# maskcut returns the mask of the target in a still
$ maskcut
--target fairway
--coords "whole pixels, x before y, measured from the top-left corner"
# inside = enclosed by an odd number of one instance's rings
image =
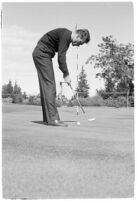
[[[82,113],[77,116],[75,107],[63,107],[59,108],[60,118],[68,124],[68,128],[47,126],[42,124],[42,114],[40,106],[35,106],[11,104],[3,104],[3,135],[2,139],[3,147],[2,155],[3,165],[3,170],[2,174],[3,178],[3,198],[16,199],[23,198],[27,199],[68,198],[122,198],[133,197],[134,193],[134,108],[87,107],[85,109],[89,118],[95,118],[96,121],[88,122]],[[79,121],[81,124],[77,126],[76,121]]]

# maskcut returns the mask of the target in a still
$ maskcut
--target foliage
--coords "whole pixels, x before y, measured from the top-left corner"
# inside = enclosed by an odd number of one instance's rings
[[[5,103],[12,103],[12,100],[14,100],[10,97],[5,97],[7,98],[3,98],[2,101]]]
[[[23,99],[27,99],[27,95],[25,91],[22,95],[23,95]]]
[[[79,98],[79,100],[82,106],[103,106],[104,105],[104,101],[102,97],[98,95],[97,95],[93,97],[81,98]],[[77,100],[75,99],[71,100],[70,99],[68,106],[77,106],[78,104]]]
[[[60,93],[56,98],[56,104],[58,107],[63,106],[67,106],[68,102],[69,102],[67,98],[66,99],[65,95],[63,95]]]
[[[62,106],[62,102],[61,99],[56,99],[56,107],[61,107]]]
[[[115,92],[117,91],[111,92],[106,92],[106,90],[100,89],[101,90],[97,90],[97,94],[103,98],[105,100],[109,98],[109,97],[116,98],[120,96],[125,96],[126,97],[128,93],[126,92]]]
[[[17,95],[13,95],[12,102],[13,103],[22,103],[23,102],[23,98],[22,94],[15,94]]]
[[[16,83],[18,82],[15,82],[14,87],[12,82],[13,81],[9,80],[8,84],[4,84],[2,87],[2,96],[3,98],[8,97],[13,97],[17,94],[22,94],[20,86]]]
[[[80,74],[79,75],[78,86],[76,90],[77,90],[78,94],[79,97],[83,98],[87,98],[89,96],[89,92],[88,89],[89,91],[89,86],[87,82],[87,76],[85,72],[84,68],[82,65],[82,69]]]
[[[134,107],[134,96],[129,96],[129,106]]]
[[[109,97],[109,98],[105,100],[105,105],[109,107],[126,107],[127,105],[127,98],[123,96],[120,96],[116,98]]]
[[[104,99],[99,95],[95,95],[94,97],[83,98],[79,98],[79,100],[82,106],[86,106],[84,107],[91,106],[99,106],[116,107],[121,107],[134,106],[134,97],[132,96],[129,97],[128,102],[128,106],[127,103],[127,98],[126,96],[122,96],[121,94],[121,96],[117,95],[116,97],[110,97],[112,96],[108,97],[110,98]],[[71,100],[70,99],[68,106],[70,107],[77,106],[78,104],[77,100],[75,99]]]
[[[131,44],[124,45],[122,44],[118,44],[116,40],[113,39],[113,36],[109,36],[105,37],[102,37],[103,42],[97,46],[101,49],[99,49],[99,54],[95,55],[90,55],[92,56],[88,59],[87,63],[91,63],[94,64],[94,68],[98,68],[102,72],[97,73],[96,77],[103,78],[105,82],[105,91],[108,92],[116,91],[119,92],[124,92],[128,90],[129,88],[129,82],[135,78],[133,78],[134,74],[134,58],[133,60],[134,52],[134,46]]]
[[[15,84],[13,88],[13,94],[22,94],[20,86],[16,83],[18,82],[15,82]]]
[[[82,98],[80,97],[79,99],[83,107],[84,106],[100,106],[119,107],[123,107],[127,106],[127,92],[125,95],[125,92],[117,93],[106,93],[106,91],[104,90],[97,90],[97,95],[93,97]],[[21,92],[21,88],[15,83],[14,87],[11,81],[9,81],[9,83],[2,86],[2,93],[3,101],[9,103],[20,103],[34,105],[41,105],[40,95],[29,96],[29,98],[25,92],[23,93]],[[62,96],[62,98],[57,97],[56,102],[56,106],[59,107],[63,105],[68,106],[74,106],[78,105],[77,99],[73,97],[70,101],[64,96]],[[131,81],[130,86],[128,106],[134,106],[134,87]]]
[[[9,84],[4,84],[2,87],[2,96],[3,98],[12,97],[13,93],[13,85],[10,79],[8,83]]]
[[[29,96],[28,100],[28,104],[33,105],[41,105],[41,101],[39,97],[35,96]]]
[[[26,92],[22,93],[21,88],[17,83],[16,81],[13,87],[13,84],[11,80],[9,80],[8,84],[4,84],[2,87],[2,97],[4,100],[2,101],[6,102],[8,101],[14,103],[22,103],[24,99],[27,99],[27,95]],[[8,99],[9,98],[11,99]]]

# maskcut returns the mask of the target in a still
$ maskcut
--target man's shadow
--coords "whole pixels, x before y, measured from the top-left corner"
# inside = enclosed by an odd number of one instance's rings
[[[42,125],[46,125],[46,123],[42,121],[30,121],[33,123],[41,124]]]
[[[45,122],[41,121],[32,121],[30,122],[43,125],[47,125]],[[61,122],[68,123],[76,122],[78,121],[74,121],[66,120],[68,121],[63,121]]]

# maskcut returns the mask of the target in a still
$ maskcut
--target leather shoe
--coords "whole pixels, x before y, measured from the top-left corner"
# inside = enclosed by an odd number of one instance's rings
[[[48,122],[49,127],[50,126],[59,126],[65,127],[69,126],[62,121],[58,120],[54,120],[50,122]]]

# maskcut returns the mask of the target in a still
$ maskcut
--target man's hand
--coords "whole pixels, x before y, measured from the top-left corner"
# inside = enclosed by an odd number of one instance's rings
[[[67,83],[70,87],[71,83],[71,80],[69,75],[65,77],[64,78],[65,83]]]

